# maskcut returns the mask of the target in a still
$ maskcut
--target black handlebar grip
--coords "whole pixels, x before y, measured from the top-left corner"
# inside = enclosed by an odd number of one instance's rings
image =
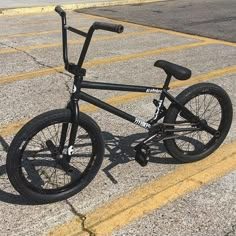
[[[124,29],[125,28],[121,25],[114,24],[102,22],[94,22],[93,26],[95,30],[99,30],[98,29],[109,31],[118,33],[122,33]]]
[[[62,17],[66,15],[66,13],[59,5],[55,7],[55,11]]]

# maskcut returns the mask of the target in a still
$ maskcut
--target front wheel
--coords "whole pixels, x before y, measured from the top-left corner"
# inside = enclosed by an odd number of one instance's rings
[[[195,115],[201,119],[199,120],[205,120],[209,126],[213,128],[217,131],[219,131],[220,136],[214,136],[203,130],[199,130],[192,132],[171,132],[169,135],[174,137],[163,141],[169,154],[176,159],[182,162],[193,162],[204,158],[213,152],[221,145],[228,133],[232,122],[232,113],[233,115],[231,100],[225,91],[220,87],[214,84],[206,83],[200,83],[192,86],[186,89],[175,98]],[[171,125],[180,124],[183,126],[193,127],[183,116],[180,109],[175,104],[171,104],[164,119],[164,123]]]
[[[88,116],[82,113],[79,114],[79,125],[75,142],[73,149],[73,153],[68,161],[68,144],[72,123],[70,110],[61,109],[47,112],[36,117],[29,122],[20,130],[11,143],[7,157],[6,167],[8,176],[14,188],[25,197],[34,202],[42,203],[46,203],[58,201],[65,199],[77,193],[87,186],[95,176],[99,169],[102,163],[104,152],[104,141],[100,130],[97,124]]]

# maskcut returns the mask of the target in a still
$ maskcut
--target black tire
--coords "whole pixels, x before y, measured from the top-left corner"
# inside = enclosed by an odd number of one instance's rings
[[[215,137],[204,131],[197,131],[190,133],[176,133],[184,136],[167,140],[164,140],[164,144],[169,154],[174,158],[182,162],[192,162],[200,160],[206,157],[216,150],[221,145],[228,133],[232,122],[232,114],[233,114],[231,101],[227,93],[220,87],[214,84],[206,83],[200,83],[192,86],[186,89],[179,94],[176,99],[182,104],[186,106],[192,113],[200,117],[200,119],[205,119],[210,126],[220,131],[220,137]],[[181,112],[175,104],[171,104],[164,119],[164,123],[176,124],[176,121],[182,121],[187,120],[180,116]]]
[[[51,139],[59,148],[60,131],[63,124],[68,124],[67,136],[69,136],[71,125],[71,112],[67,109],[59,109],[44,113],[36,117],[26,124],[17,134],[13,140],[8,151],[6,167],[8,176],[13,186],[18,192],[29,200],[38,203],[47,203],[54,202],[66,199],[79,192],[90,183],[97,173],[103,161],[104,149],[104,141],[99,127],[90,117],[82,113],[79,114],[79,124],[77,136],[74,147],[74,151],[71,157],[70,165],[71,167],[70,172],[65,170],[52,156],[51,152],[45,142]],[[69,138],[67,138],[63,152],[66,153],[68,148],[68,142]]]

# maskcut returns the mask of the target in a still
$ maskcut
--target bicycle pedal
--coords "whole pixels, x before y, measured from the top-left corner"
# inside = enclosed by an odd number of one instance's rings
[[[150,152],[150,148],[148,146],[144,145],[140,146],[142,147],[136,149],[135,161],[139,163],[142,167],[146,166],[149,160]]]

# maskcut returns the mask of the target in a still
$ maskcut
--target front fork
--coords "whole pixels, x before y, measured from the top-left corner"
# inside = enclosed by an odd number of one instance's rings
[[[69,140],[67,152],[65,156],[66,156],[66,161],[69,163],[74,150],[74,146],[77,134],[77,132],[79,124],[79,103],[78,105],[79,99],[79,95],[83,78],[84,77],[79,75],[74,77],[74,84],[71,96],[71,98],[66,108],[71,110],[71,119],[72,123],[70,131],[70,135]],[[64,123],[62,127],[62,129],[60,141],[60,152],[62,153],[63,150],[65,145],[67,133],[68,133],[68,123]]]

